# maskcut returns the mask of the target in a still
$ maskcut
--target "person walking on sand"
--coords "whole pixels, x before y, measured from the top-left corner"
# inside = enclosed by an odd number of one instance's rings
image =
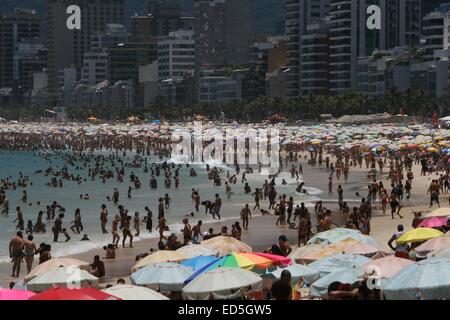
[[[19,278],[21,262],[22,262],[23,252],[24,246],[23,235],[21,231],[16,232],[16,236],[12,238],[9,244],[9,254],[13,264],[12,271],[12,277],[14,277]]]
[[[34,255],[35,255],[37,250],[36,246],[33,241],[33,236],[29,234],[28,239],[24,241],[24,256],[26,264],[27,272],[27,274],[31,272],[32,267],[34,259]]]
[[[108,220],[107,219],[108,214],[108,210],[105,204],[102,204],[101,209],[100,215],[101,229],[103,234],[107,234],[108,232],[106,229],[106,225]]]
[[[246,203],[245,208],[242,209],[240,214],[243,224],[243,226],[244,230],[248,230],[249,217],[251,220],[251,211],[248,204],[247,205]]]

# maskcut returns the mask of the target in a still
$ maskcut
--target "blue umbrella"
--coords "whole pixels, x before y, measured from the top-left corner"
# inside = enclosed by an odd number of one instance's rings
[[[180,265],[192,267],[193,271],[197,271],[210,264],[218,260],[218,258],[210,256],[199,256],[183,261]]]
[[[347,254],[343,254],[339,254],[330,256],[323,259],[318,260],[310,264],[309,263],[309,267],[315,269],[319,271],[321,276],[322,277],[328,274],[336,271],[340,271],[350,268],[354,266],[359,267],[371,261],[371,259],[361,255]]]
[[[132,284],[139,285],[149,285],[158,284],[162,290],[173,291],[181,291],[183,286],[184,281],[193,273],[192,267],[184,266],[176,263],[166,262],[164,263],[151,264],[135,272],[131,276],[131,280]]]
[[[352,284],[359,280],[361,280],[364,274],[364,270],[358,267],[354,266],[349,268],[340,270],[338,271],[332,272],[321,278],[312,284],[310,294],[313,297],[326,297],[328,292],[328,288],[331,283],[338,281],[338,282]]]
[[[320,278],[320,274],[318,270],[299,264],[293,264],[289,266],[284,268],[278,268],[275,270],[266,274],[266,275],[270,275],[278,279],[281,277],[281,273],[285,270],[289,271],[291,275],[292,282],[295,283],[302,277],[306,283],[312,283]]]
[[[439,258],[434,258],[423,260],[407,267],[399,272],[390,279],[385,282],[382,286],[386,300],[413,300],[418,298],[416,296],[419,291],[423,299],[428,300],[448,299],[450,296],[450,258]]]

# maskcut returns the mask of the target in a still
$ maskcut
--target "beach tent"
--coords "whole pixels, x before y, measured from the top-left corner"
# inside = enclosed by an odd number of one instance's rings
[[[387,300],[416,300],[419,292],[424,300],[433,300],[448,299],[450,291],[450,259],[446,258],[432,258],[423,260],[405,268],[399,272],[385,283],[382,288],[385,296]]]
[[[101,291],[119,298],[123,300],[169,300],[169,298],[151,289],[144,287],[140,286],[128,285],[117,285],[112,287],[102,290]]]
[[[309,263],[309,267],[315,269],[319,271],[321,276],[323,276],[329,273],[349,268],[355,266],[362,266],[372,260],[361,255],[347,254],[338,254],[336,255],[330,256],[323,259],[318,260],[310,264]]]
[[[165,262],[177,262],[186,260],[190,257],[185,256],[182,252],[166,250],[159,250],[141,259],[132,267],[131,272],[133,273],[142,268],[148,265]]]
[[[75,289],[63,288],[52,288],[32,296],[29,300],[122,300],[119,298],[114,296],[96,289],[90,288]]]
[[[372,260],[361,267],[367,273],[378,277],[381,279],[387,279],[392,277],[400,271],[409,266],[415,263],[414,261],[407,259],[395,257],[394,255],[390,255],[379,259]]]
[[[252,248],[248,245],[231,237],[219,236],[206,240],[202,241],[202,245],[212,248],[218,251],[218,256],[222,257],[233,252],[251,252]]]
[[[444,234],[440,231],[435,229],[429,228],[416,228],[404,233],[401,237],[396,240],[396,243],[408,243],[406,242],[412,243],[425,241],[431,239],[442,236]]]
[[[185,281],[193,272],[192,267],[180,265],[176,263],[166,262],[164,263],[160,263],[149,265],[137,271],[131,275],[131,282],[135,285],[159,285],[161,290],[174,291],[181,291],[182,288]]]
[[[272,276],[277,279],[280,279],[281,273],[285,270],[290,271],[292,284],[294,284],[302,278],[304,279],[306,283],[310,284],[314,282],[320,278],[320,273],[316,270],[306,266],[299,264],[293,264],[287,267],[280,267],[273,271],[262,275],[263,277],[268,276]]]
[[[322,298],[327,297],[328,289],[329,285],[334,282],[337,281],[344,283],[352,284],[362,279],[364,275],[364,271],[360,267],[356,266],[351,267],[346,269],[335,271],[326,275],[315,282],[311,285],[310,296],[315,297],[320,297]]]
[[[27,300],[36,294],[33,292],[24,290],[4,289],[0,289],[0,301],[9,300]]]
[[[36,267],[25,277],[24,282],[25,284],[32,279],[37,276],[58,268],[61,266],[65,267],[76,266],[83,270],[89,270],[89,263],[84,261],[72,258],[53,258],[41,264]]]
[[[258,288],[262,285],[262,279],[259,275],[247,270],[239,268],[231,268],[225,267],[209,271],[201,275],[192,281],[183,288],[183,295],[185,299],[198,300],[207,300],[211,293],[216,299],[231,298],[236,298],[240,296],[240,289],[246,289],[247,287]]]
[[[196,244],[192,244],[190,245],[184,246],[176,250],[177,252],[181,252],[183,254],[187,257],[192,258],[200,256],[213,256],[217,255],[218,251],[218,250],[215,249],[204,245]]]
[[[27,283],[27,289],[36,292],[40,292],[48,289],[54,287],[66,287],[70,288],[74,287],[81,288],[90,287],[94,287],[98,286],[98,278],[90,274],[86,271],[74,266],[67,267],[60,267],[58,268],[39,275],[32,279]]]

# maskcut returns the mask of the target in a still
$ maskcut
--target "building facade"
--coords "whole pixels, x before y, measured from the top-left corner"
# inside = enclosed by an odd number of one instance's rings
[[[173,79],[182,79],[186,76],[194,76],[195,60],[195,40],[193,31],[179,30],[174,32],[170,32],[168,36],[164,37],[161,37],[158,43],[158,56],[159,78],[160,80]]]

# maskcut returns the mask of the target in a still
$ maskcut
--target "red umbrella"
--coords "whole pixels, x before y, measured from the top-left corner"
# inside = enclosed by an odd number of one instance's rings
[[[260,256],[273,261],[273,265],[278,266],[278,265],[282,265],[287,266],[292,264],[292,260],[289,258],[283,256],[272,254],[266,253],[262,253],[252,252],[251,254],[255,255]]]
[[[121,300],[121,299],[96,289],[90,288],[73,289],[65,288],[52,288],[47,290],[33,296],[28,300]]]

